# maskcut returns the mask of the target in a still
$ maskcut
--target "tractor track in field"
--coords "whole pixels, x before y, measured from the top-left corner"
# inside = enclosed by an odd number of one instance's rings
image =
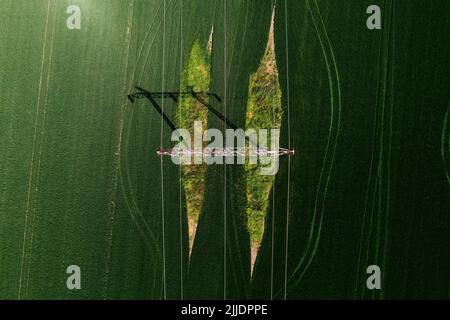
[[[28,294],[29,280],[31,269],[31,261],[33,245],[34,229],[36,214],[36,208],[31,208],[32,204],[37,199],[32,199],[32,192],[37,197],[40,173],[42,153],[42,147],[45,131],[45,124],[48,102],[48,96],[53,50],[54,38],[56,23],[56,12],[57,4],[54,5],[53,24],[51,34],[50,46],[47,48],[47,44],[49,25],[50,11],[52,0],[48,0],[45,28],[43,46],[41,58],[41,69],[39,81],[37,102],[36,103],[36,110],[32,151],[30,165],[28,188],[26,200],[24,223],[24,230],[22,244],[22,249],[20,269],[18,285],[18,299],[22,299],[22,290],[24,274],[25,252],[29,241],[28,259],[25,294]],[[45,83],[45,93],[42,92],[45,65],[47,49],[49,49]],[[36,148],[38,144],[39,146],[36,175],[34,172]],[[28,241],[29,218],[30,209],[32,210],[31,225],[31,233]],[[43,113],[41,117],[41,104],[42,96],[44,100],[43,105]],[[38,127],[42,128],[38,135]],[[40,134],[39,144],[37,141]],[[38,122],[42,122],[41,126]],[[33,187],[33,181],[35,186]]]

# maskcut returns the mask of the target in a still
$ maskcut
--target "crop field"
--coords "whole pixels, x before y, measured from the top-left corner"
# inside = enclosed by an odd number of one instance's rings
[[[450,148],[449,113],[450,107],[449,0],[15,0],[0,0],[0,299],[450,299]],[[183,167],[157,154],[158,148],[173,148],[172,129],[147,99],[128,99],[138,86],[153,92],[209,91],[221,98],[208,100],[212,107],[239,128],[270,126],[281,129],[280,147],[295,150],[295,155],[280,156],[278,174],[264,179],[246,164],[219,164]],[[208,128],[227,129],[227,123],[192,99],[159,99],[157,103],[175,124],[193,129],[192,120],[201,119]],[[369,6],[381,7],[381,29],[368,30]],[[380,288],[368,289],[369,266],[378,266],[381,273]],[[70,265],[79,267],[81,288],[69,288]]]

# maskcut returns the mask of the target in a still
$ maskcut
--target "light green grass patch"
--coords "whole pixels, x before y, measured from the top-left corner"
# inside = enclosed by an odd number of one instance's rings
[[[192,165],[186,165],[182,166],[183,184],[185,190],[187,207],[189,220],[189,236],[191,245],[195,235],[195,231],[199,216],[202,209],[204,195],[206,164],[196,165]],[[187,90],[189,86],[195,91],[208,91],[210,82],[210,55],[209,51],[203,48],[199,41],[196,41],[192,48],[182,82],[182,91]],[[206,107],[193,98],[188,97],[180,100],[179,107],[176,116],[177,122],[180,128],[188,129],[193,136],[194,130],[194,121],[202,121],[204,131],[207,127],[207,119],[208,111]]]
[[[250,78],[246,125],[247,128],[260,129],[279,129],[281,125],[282,110],[281,103],[281,91],[278,76],[274,46],[273,30],[271,30],[268,45],[260,66],[258,70]],[[261,165],[252,165],[247,162],[246,166],[247,192],[247,205],[248,227],[252,244],[252,248],[258,248],[262,239],[264,228],[264,220],[268,206],[269,196],[273,183],[273,176],[264,176],[259,174]],[[270,130],[269,132],[269,142],[270,140]]]

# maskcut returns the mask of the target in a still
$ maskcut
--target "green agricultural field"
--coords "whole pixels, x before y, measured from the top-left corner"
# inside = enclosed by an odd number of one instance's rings
[[[445,0],[0,0],[0,299],[449,299],[450,132],[448,128],[450,69],[448,34],[450,3]],[[279,157],[279,173],[268,178],[257,174],[260,166],[224,164],[179,167],[168,157],[157,156],[158,148],[173,148],[172,130],[147,99],[127,99],[139,86],[153,92],[210,91],[221,98],[207,101],[238,128],[281,128],[280,147],[295,150],[295,155]],[[224,131],[228,125],[194,99],[157,99],[162,111],[178,126],[191,129],[194,119],[203,120],[205,127]],[[381,29],[368,30],[368,6],[381,7]],[[381,271],[380,289],[369,290],[367,267],[377,265]],[[71,266],[79,266],[81,288],[70,288]]]

